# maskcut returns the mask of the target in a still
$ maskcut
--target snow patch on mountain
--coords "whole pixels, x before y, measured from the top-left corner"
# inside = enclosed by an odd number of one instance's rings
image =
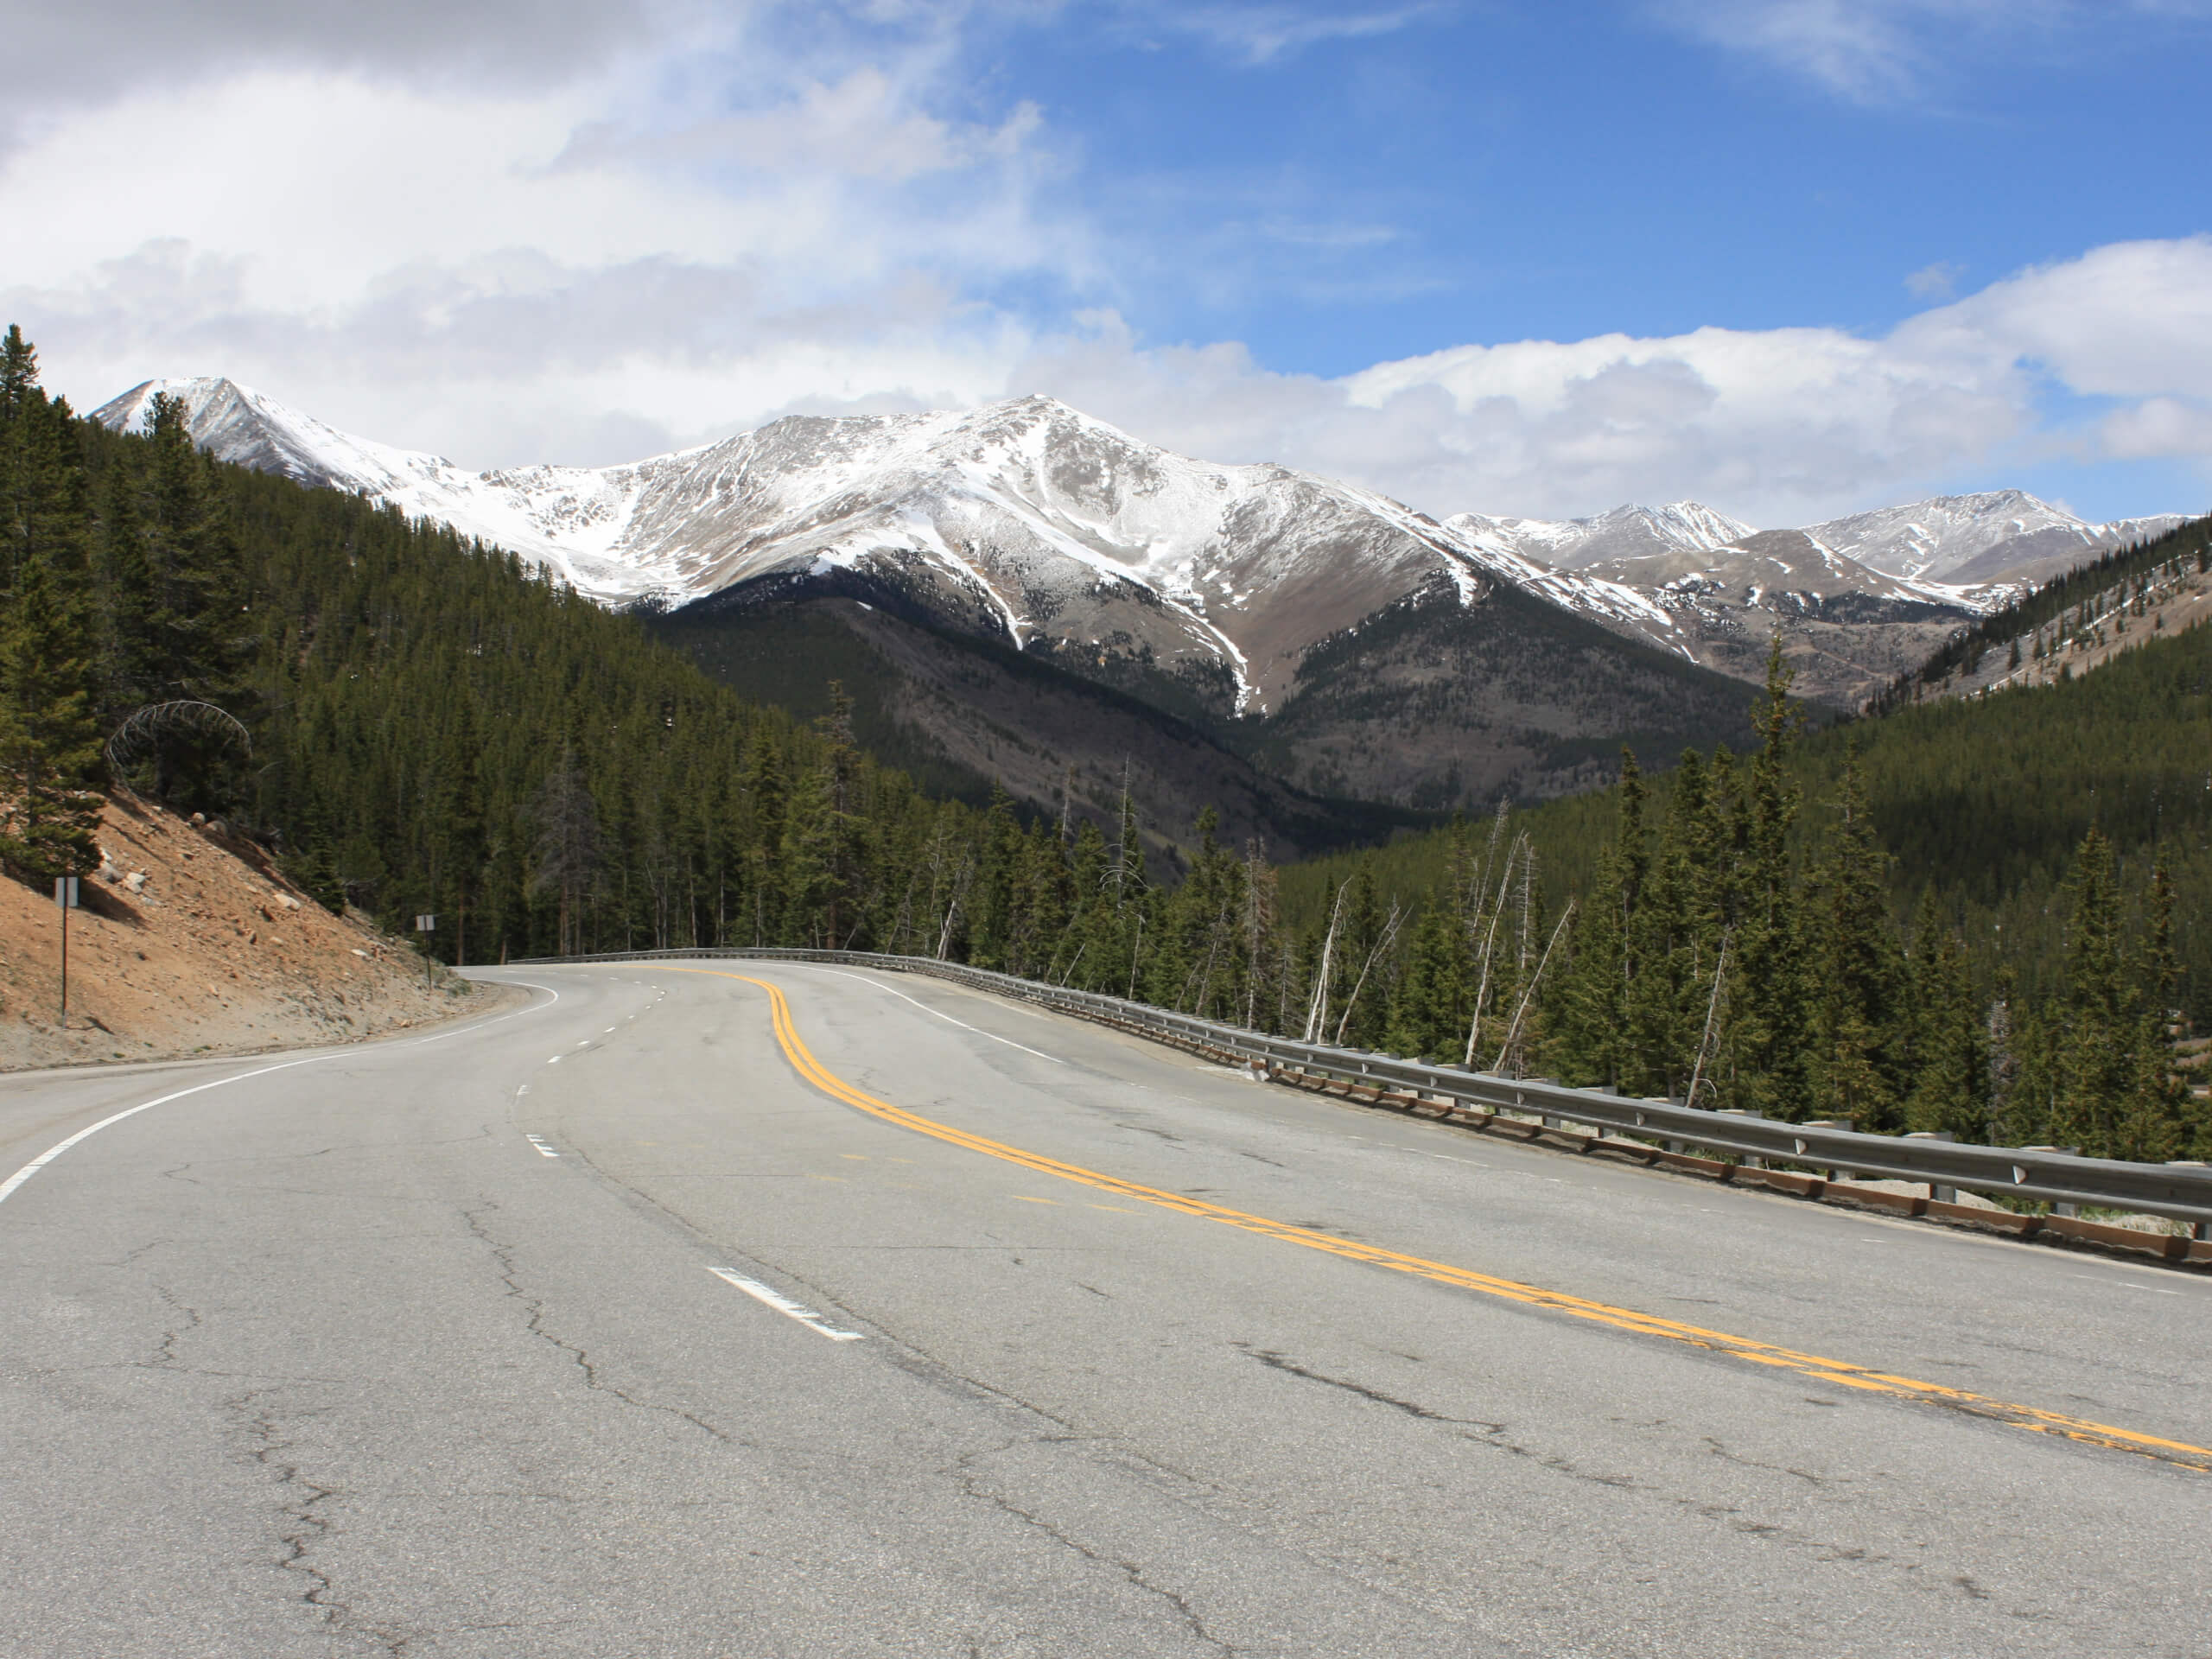
[[[1558,521],[1490,518],[1471,512],[1455,515],[1445,521],[1449,527],[1486,545],[1511,550],[1563,569],[1579,569],[1607,562],[1692,551],[1712,551],[1754,533],[1754,527],[1697,502],[1681,501],[1655,508],[1628,504],[1592,518]]]
[[[137,429],[146,422],[156,394],[181,399],[194,442],[223,460],[367,496],[413,517],[439,522],[550,567],[577,589],[611,603],[637,597],[665,585],[665,573],[624,558],[618,553],[635,508],[655,478],[685,461],[679,454],[607,470],[544,466],[473,473],[442,457],[401,449],[346,434],[257,392],[219,377],[146,381],[94,411],[94,418],[118,430]]]

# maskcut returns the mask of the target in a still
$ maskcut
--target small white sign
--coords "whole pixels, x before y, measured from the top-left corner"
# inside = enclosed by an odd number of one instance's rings
[[[420,932],[429,932],[435,931],[436,918],[435,914],[417,914],[415,919],[415,930]]]
[[[79,878],[72,876],[54,879],[54,899],[57,906],[65,909],[79,907]]]

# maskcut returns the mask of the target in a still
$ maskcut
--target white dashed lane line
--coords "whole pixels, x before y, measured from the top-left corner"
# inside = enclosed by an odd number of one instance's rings
[[[832,1341],[843,1342],[863,1339],[863,1333],[839,1330],[829,1325],[821,1314],[785,1297],[768,1286],[726,1268],[716,1267],[708,1270],[749,1296]]]
[[[549,1158],[556,1158],[560,1155],[557,1151],[537,1135],[525,1133],[525,1138],[541,1155]]]

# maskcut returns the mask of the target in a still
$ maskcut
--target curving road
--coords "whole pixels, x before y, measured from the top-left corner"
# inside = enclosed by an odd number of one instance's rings
[[[431,1036],[263,1061],[45,1074],[1,1082],[0,1652],[10,1656],[1662,1655],[2212,1655],[2212,1281],[1865,1217],[1510,1145],[1262,1085],[1175,1052],[936,982],[792,964],[659,963],[489,972],[528,989],[529,1006]]]

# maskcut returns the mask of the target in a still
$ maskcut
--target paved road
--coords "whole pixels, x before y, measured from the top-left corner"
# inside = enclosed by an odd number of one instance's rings
[[[931,981],[791,965],[720,963],[511,970],[530,1007],[442,1034],[270,1061],[16,1077],[0,1084],[0,1178],[118,1110],[197,1088],[89,1135],[0,1199],[0,1652],[10,1656],[1671,1655],[2212,1655],[2212,1473],[2123,1452],[1709,1349],[1602,1314],[1624,1309],[2196,1446],[2212,1445],[2212,1281],[1865,1217],[1512,1146],[1247,1082],[1172,1052]],[[917,1128],[841,1103],[794,1069],[761,983],[784,988],[796,1039],[837,1085],[927,1120]],[[1315,1246],[1331,1240],[1497,1277],[1452,1283]],[[1181,1213],[1122,1183],[1260,1220]],[[1515,1281],[1587,1302],[1516,1300]]]

